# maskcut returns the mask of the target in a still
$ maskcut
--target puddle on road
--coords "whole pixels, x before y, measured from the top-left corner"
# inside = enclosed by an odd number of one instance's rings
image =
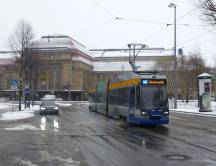
[[[192,158],[190,157],[185,155],[177,154],[172,154],[168,155],[165,155],[161,157],[171,160],[179,160],[177,161],[189,160]]]
[[[59,132],[59,123],[57,118],[54,118],[52,123],[49,123],[47,118],[44,116],[42,116],[40,122],[40,128],[42,131],[47,130],[51,127],[52,129],[53,127],[54,132]]]
[[[46,117],[42,116],[44,117],[41,117],[41,121],[40,128],[42,130],[46,130]]]
[[[54,119],[53,123],[54,131],[57,132],[59,131],[59,124],[57,120],[58,119]]]

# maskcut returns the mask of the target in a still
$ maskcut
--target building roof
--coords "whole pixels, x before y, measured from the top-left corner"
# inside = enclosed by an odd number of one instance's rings
[[[46,51],[50,52],[55,51],[77,51],[81,53],[84,56],[89,59],[94,60],[94,59],[91,54],[92,54],[86,47],[77,41],[68,36],[64,35],[50,35],[46,36],[42,36],[41,39],[37,40],[35,40],[32,44],[32,49],[34,49],[38,51]]]
[[[100,49],[98,50],[94,50],[96,62],[93,62],[95,72],[102,72],[109,71],[107,72],[116,71],[132,71],[131,65],[129,63],[129,49]],[[173,54],[173,50],[166,50],[161,48],[155,49],[157,48],[148,48],[148,49],[140,51],[137,57],[136,58],[135,65],[137,68],[138,66],[137,71],[146,71],[157,70],[155,63],[159,61],[168,61],[173,59],[174,58]],[[136,52],[138,51],[140,50],[136,50]]]
[[[203,73],[199,75],[196,77],[201,78],[211,78],[213,76],[207,73]]]
[[[133,54],[133,50],[130,51],[130,49],[91,49],[93,50],[89,50],[95,55],[93,56],[99,58],[99,57],[103,58],[110,57],[129,57],[129,53]],[[155,48],[147,48],[142,50],[136,49],[136,55],[138,52],[138,56],[136,57],[146,57],[151,56],[149,57],[156,56],[173,56],[173,49]]]
[[[132,69],[129,63],[124,61],[120,62],[114,62],[116,61],[108,62],[103,62],[99,61],[97,62],[93,62],[94,70],[94,71],[98,72],[101,71],[99,72],[108,71],[132,71]],[[137,68],[138,66],[138,71],[144,71],[155,70],[155,61],[144,61],[140,62],[141,61],[137,62],[136,63]]]

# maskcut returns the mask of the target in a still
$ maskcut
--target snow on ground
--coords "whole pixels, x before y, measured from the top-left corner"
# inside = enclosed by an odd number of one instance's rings
[[[16,120],[29,118],[34,116],[34,113],[29,111],[15,111],[13,112],[6,112],[1,114],[0,120]]]
[[[212,112],[199,112],[198,103],[198,101],[196,100],[192,100],[187,103],[180,101],[177,102],[177,109],[174,109],[170,108],[171,111],[176,111],[184,113],[190,113],[202,115],[209,115],[216,116],[216,102],[214,101],[211,102],[211,104]]]
[[[7,109],[11,107],[11,103],[0,103],[0,110],[2,110]]]
[[[22,105],[22,111],[18,111],[17,105],[15,109],[14,107],[14,111],[11,111],[11,108],[9,111],[5,112],[0,115],[0,120],[16,120],[29,118],[34,116],[34,112],[37,111],[41,110],[40,109],[40,106],[38,105],[31,106],[30,108],[24,108],[24,105]],[[8,107],[6,108],[11,107],[11,103],[8,103]],[[2,104],[1,102],[0,105],[0,109],[2,105]]]
[[[66,107],[67,106],[71,106],[73,104],[67,103],[56,103],[57,105]]]

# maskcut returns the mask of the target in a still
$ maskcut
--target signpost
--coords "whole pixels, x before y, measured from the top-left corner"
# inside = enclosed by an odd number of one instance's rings
[[[29,99],[30,95],[30,90],[29,86],[26,86],[24,90],[25,96],[25,109],[27,105],[28,108],[30,108],[30,103]]]
[[[18,90],[18,81],[16,80],[12,80],[10,81],[11,89],[12,90]]]
[[[15,92],[12,92],[11,97],[12,107],[11,108],[13,113],[13,102],[16,95],[16,91],[18,90],[18,81],[16,80],[12,80],[10,81],[11,89],[12,90]]]

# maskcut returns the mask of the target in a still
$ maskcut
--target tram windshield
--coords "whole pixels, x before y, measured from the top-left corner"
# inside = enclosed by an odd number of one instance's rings
[[[167,101],[168,103],[167,95],[167,91],[166,86],[143,86],[142,89],[142,109],[146,110],[161,109],[166,109],[167,107]]]

